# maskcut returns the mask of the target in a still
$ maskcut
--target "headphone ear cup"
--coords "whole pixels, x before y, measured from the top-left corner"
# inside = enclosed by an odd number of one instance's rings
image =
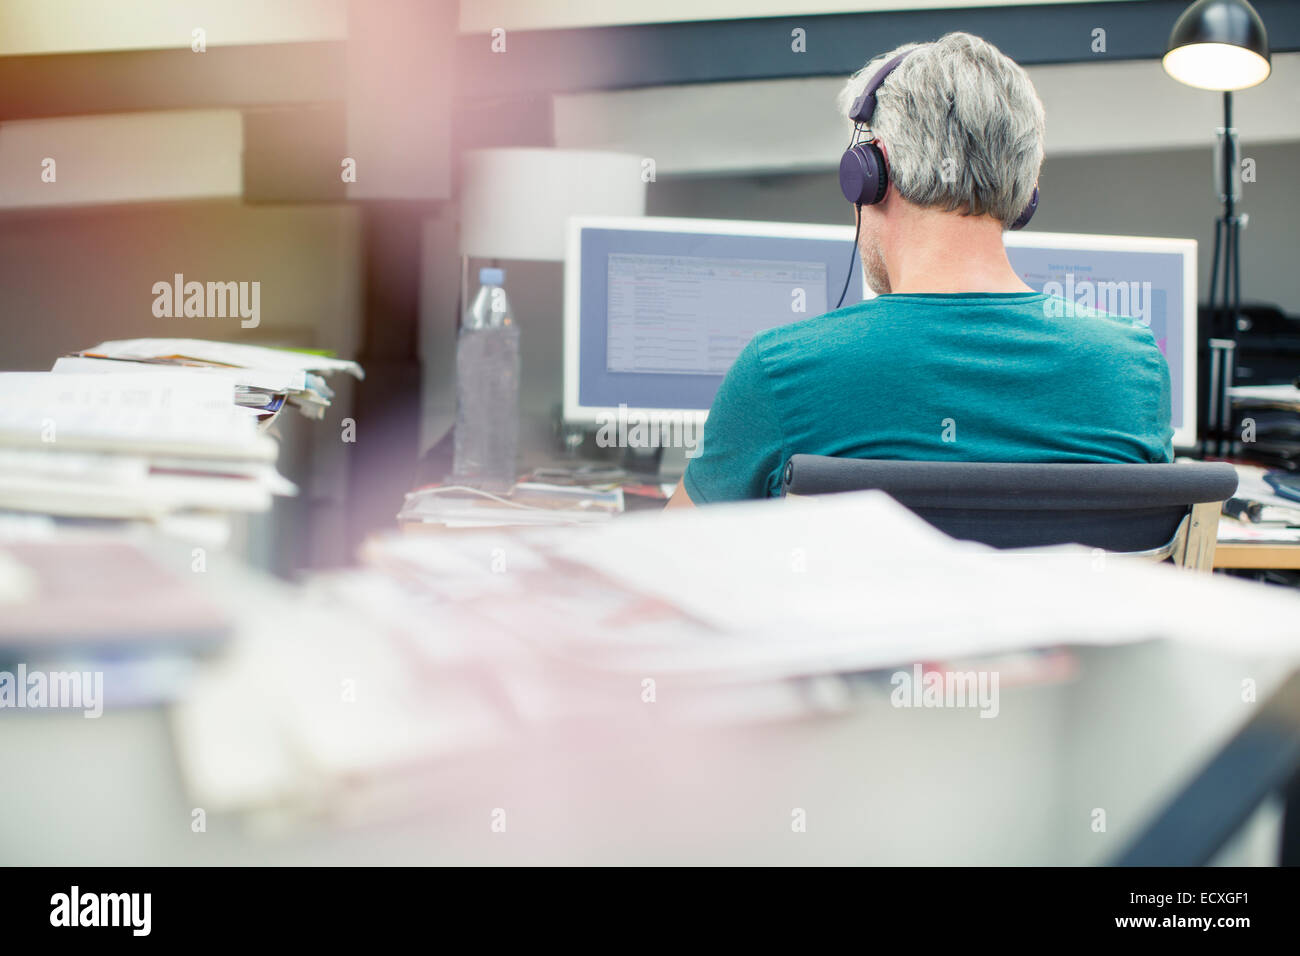
[[[1036,210],[1039,200],[1039,191],[1037,185],[1034,188],[1030,201],[1028,205],[1010,227],[1011,230],[1018,230],[1024,228],[1028,223]]]
[[[874,143],[859,143],[844,152],[840,162],[839,177],[842,193],[848,201],[857,205],[872,205],[880,202],[884,197],[887,188],[888,176],[883,153]]]

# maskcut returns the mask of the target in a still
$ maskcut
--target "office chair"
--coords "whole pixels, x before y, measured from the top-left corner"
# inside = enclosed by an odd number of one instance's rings
[[[1212,566],[1221,503],[1236,491],[1236,470],[1228,463],[1144,464],[1005,463],[847,459],[802,454],[790,457],[783,474],[782,496],[798,496],[871,489],[884,491],[947,535],[1003,548],[1023,548],[1072,543],[1155,560],[1170,560],[1179,566],[1208,572]]]

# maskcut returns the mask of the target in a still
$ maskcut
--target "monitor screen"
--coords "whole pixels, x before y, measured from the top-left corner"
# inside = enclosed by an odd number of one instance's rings
[[[640,219],[614,223],[593,221],[577,227],[571,235],[566,311],[566,419],[590,420],[597,411],[615,408],[707,412],[724,375],[750,339],[764,329],[821,315],[834,307],[851,270],[845,304],[862,301],[861,267],[852,247],[853,227],[695,220]]]
[[[802,315],[821,315],[827,310],[827,266],[825,262],[611,253],[607,257],[607,372],[724,375],[746,344],[760,331]],[[792,311],[799,289],[803,292],[804,309]]]

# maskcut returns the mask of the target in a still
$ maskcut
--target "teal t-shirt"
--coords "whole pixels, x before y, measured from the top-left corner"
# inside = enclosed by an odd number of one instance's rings
[[[710,410],[696,458],[689,460],[683,483],[692,500],[699,504],[778,495],[783,464],[796,453],[870,459],[1018,462],[1167,462],[1173,459],[1169,369],[1149,329],[1133,319],[1083,311],[1065,300],[1036,293],[997,294],[889,294],[821,316],[764,331],[750,341],[726,375]]]

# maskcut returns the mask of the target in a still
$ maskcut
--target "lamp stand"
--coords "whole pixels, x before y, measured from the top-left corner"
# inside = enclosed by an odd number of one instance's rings
[[[1230,393],[1235,375],[1235,352],[1239,332],[1241,235],[1247,223],[1247,216],[1238,214],[1236,204],[1240,197],[1238,134],[1232,123],[1233,93],[1226,90],[1224,96],[1224,126],[1217,130],[1215,177],[1219,200],[1223,205],[1223,214],[1216,219],[1209,294],[1209,326],[1210,370],[1209,403],[1204,454],[1215,457],[1230,455],[1235,447]]]

